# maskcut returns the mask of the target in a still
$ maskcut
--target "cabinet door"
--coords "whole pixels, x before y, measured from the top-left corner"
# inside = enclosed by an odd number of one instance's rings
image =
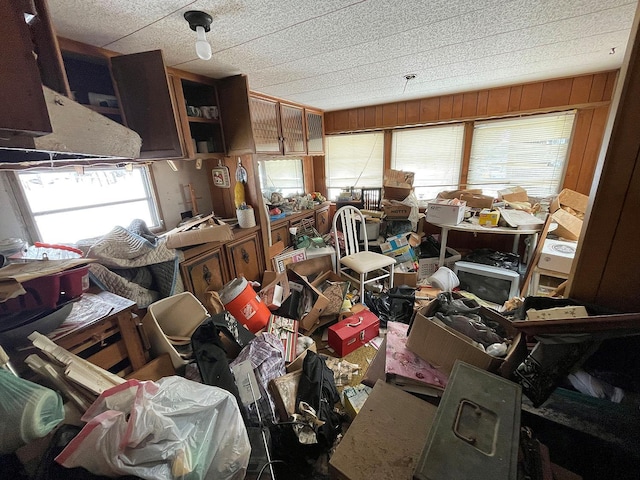
[[[280,129],[279,126],[279,111],[277,102],[261,98],[250,97],[250,102],[252,125],[253,135],[255,143],[256,153],[276,154],[282,153]]]
[[[217,84],[218,96],[226,150],[229,155],[238,155],[255,153],[256,149],[253,136],[249,103],[249,98],[247,81],[247,77],[243,75],[237,75],[219,80]]]
[[[303,115],[303,109],[292,105],[280,104],[282,136],[283,144],[285,154],[306,154],[306,150]]]
[[[285,248],[291,244],[288,223],[286,223],[280,226],[274,227],[271,230],[272,243],[274,244],[277,242],[282,241]]]
[[[228,256],[230,260],[230,268],[233,277],[238,277],[242,275],[248,280],[256,281],[260,281],[265,269],[257,234],[253,234],[240,240],[231,244],[226,245]]]
[[[316,211],[315,218],[316,218],[315,222],[317,231],[322,235],[324,235],[330,231],[331,227],[329,220],[329,207]]]
[[[305,110],[306,116],[307,144],[308,155],[317,154],[324,154],[323,133],[323,116],[321,112],[314,112],[309,110]]]
[[[53,131],[51,126],[42,88],[41,79],[37,64],[32,51],[33,47],[28,26],[24,19],[24,10],[20,8],[23,2],[3,2],[4,7],[0,9],[0,21],[2,25],[0,32],[0,40],[2,44],[2,53],[0,57],[0,99],[0,133],[7,132],[11,134],[18,132],[32,136],[44,135]]]
[[[183,281],[187,289],[197,297],[200,302],[206,305],[206,292],[213,290],[220,290],[227,281],[226,267],[222,250],[219,248],[202,254],[180,264]]]
[[[182,158],[183,154],[177,118],[175,114],[168,79],[161,50],[133,54],[118,56],[111,58],[112,71],[120,98],[122,103],[121,108],[125,117],[126,125],[138,133],[142,139],[141,158]]]

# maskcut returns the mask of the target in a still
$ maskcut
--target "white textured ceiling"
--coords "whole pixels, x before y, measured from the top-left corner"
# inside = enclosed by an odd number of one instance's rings
[[[431,96],[619,68],[622,62],[638,0],[252,0],[48,0],[54,24],[59,35],[126,54],[162,48],[167,65],[217,78],[240,73],[248,75],[251,89],[293,101],[329,110]],[[214,16],[208,37],[214,57],[206,62],[195,56],[195,36],[182,16],[186,10],[202,10]],[[405,81],[405,74],[416,74],[416,79]]]

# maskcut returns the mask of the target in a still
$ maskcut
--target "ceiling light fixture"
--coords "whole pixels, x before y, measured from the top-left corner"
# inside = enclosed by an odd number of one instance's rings
[[[409,81],[414,79],[416,78],[416,74],[407,74],[402,77],[405,79],[405,83],[402,94],[403,93],[404,94],[408,83]]]
[[[210,31],[210,26],[212,22],[212,16],[202,11],[188,11],[184,13],[184,17],[188,22],[191,29],[197,33],[197,38],[195,46],[197,55],[201,60],[208,60],[211,58],[212,54],[211,46],[206,39],[205,33]]]

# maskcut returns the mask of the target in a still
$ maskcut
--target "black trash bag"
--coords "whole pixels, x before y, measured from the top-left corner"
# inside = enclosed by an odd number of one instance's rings
[[[234,395],[237,401],[239,409],[243,416],[243,421],[247,421],[245,410],[240,399],[240,395],[230,368],[225,348],[219,336],[220,332],[213,319],[209,318],[200,325],[191,336],[191,343],[193,352],[203,383],[207,385],[216,386],[225,389]]]
[[[489,249],[477,249],[468,254],[464,258],[464,260],[469,262],[483,264],[519,272],[519,266],[520,260],[519,255],[512,253],[500,252]]]
[[[476,300],[468,298],[464,298],[455,299],[451,293],[452,292],[441,292],[437,297],[439,304],[438,311],[446,315],[460,314],[458,315],[476,314],[480,312],[481,306]]]
[[[369,292],[365,292],[365,303],[373,313],[377,315],[380,320],[380,327],[385,328],[388,321],[394,321],[409,324],[413,314],[415,299],[415,289],[407,286],[394,287],[387,292],[379,294],[373,294]]]
[[[319,419],[325,422],[316,432],[318,443],[323,447],[328,449],[332,446],[338,434],[341,430],[341,415],[335,411],[334,405],[341,400],[335,384],[333,371],[326,364],[323,358],[312,351],[308,350],[303,363],[303,372],[299,382],[296,400],[296,411],[302,400],[316,410],[316,414]]]

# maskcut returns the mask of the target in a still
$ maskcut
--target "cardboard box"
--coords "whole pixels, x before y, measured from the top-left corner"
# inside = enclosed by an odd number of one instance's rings
[[[406,347],[449,376],[456,361],[459,360],[508,378],[515,369],[527,355],[526,345],[520,333],[512,326],[511,322],[497,313],[481,306],[480,315],[498,323],[503,327],[512,341],[505,358],[498,358],[488,355],[485,351],[478,347],[466,336],[447,326],[442,322],[436,319],[431,319],[440,306],[437,298],[418,311],[410,327]]]
[[[512,187],[498,191],[499,198],[508,202],[528,202],[528,195],[525,189],[521,187],[517,186],[516,187]]]
[[[375,314],[368,310],[363,310],[357,314],[347,318],[329,327],[328,334],[328,344],[335,351],[338,356],[343,357],[353,351],[362,346],[379,335],[379,330],[380,320]]]
[[[474,193],[466,192],[462,192],[459,197],[460,200],[465,201],[468,207],[477,208],[489,208],[489,209],[493,206],[494,198],[490,196]]]
[[[426,216],[426,220],[430,223],[451,225],[455,225],[461,222],[464,218],[466,205],[463,201],[458,205],[451,205],[446,203],[434,202],[429,202],[427,207]]]
[[[385,186],[383,189],[383,198],[387,200],[393,200],[402,201],[406,199],[412,191],[414,189],[411,187],[398,187]]]
[[[567,207],[583,214],[586,212],[588,205],[588,196],[569,189],[563,189],[553,200],[550,206],[550,212],[555,212],[563,207]]]
[[[484,209],[480,212],[479,219],[479,224],[483,226],[497,226],[500,218],[500,212],[496,210]]]
[[[410,287],[416,288],[418,280],[418,272],[395,272],[394,275],[394,286],[406,285]]]
[[[575,242],[558,241],[559,240],[545,239],[538,263],[539,268],[561,273],[569,274],[575,256],[577,245]]]
[[[383,210],[386,217],[389,218],[400,219],[404,219],[408,218],[411,212],[411,208],[409,205],[399,204],[389,204],[383,206]]]
[[[462,194],[478,195],[482,195],[482,189],[462,189],[460,190],[442,191],[438,193],[437,198],[440,199],[451,199],[456,198],[461,199]]]
[[[169,231],[162,235],[167,237],[166,246],[169,248],[178,248],[206,243],[228,241],[234,239],[231,227],[220,220],[214,218],[212,214],[201,219],[193,221]]]
[[[317,348],[315,342],[314,342],[290,363],[286,365],[286,369],[287,373],[288,373],[304,369],[303,368],[303,363],[307,353],[309,351],[317,352]]]
[[[552,214],[552,220],[558,224],[557,228],[551,233],[568,240],[578,240],[582,229],[583,224],[582,220],[572,215],[563,209],[559,209]]]
[[[397,170],[389,169],[385,169],[383,177],[383,187],[394,187],[407,188],[412,189],[415,175],[414,172],[408,172]]]

